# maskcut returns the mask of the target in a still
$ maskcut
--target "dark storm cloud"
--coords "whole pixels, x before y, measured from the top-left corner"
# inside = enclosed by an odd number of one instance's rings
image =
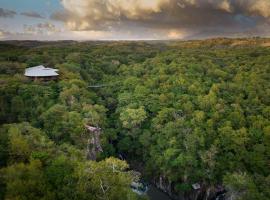
[[[176,30],[174,31],[189,33],[189,35],[226,35],[230,36],[242,33],[256,34],[260,34],[261,27],[265,25],[264,34],[270,30],[268,24],[270,16],[270,0],[132,0],[134,1],[126,0],[62,0],[61,2],[64,8],[64,11],[54,13],[50,18],[64,22],[70,30],[82,31],[87,30],[116,31],[122,32],[128,30],[132,27],[136,27],[134,34],[149,30],[151,32],[165,32],[168,30]]]
[[[43,16],[38,13],[34,11],[29,11],[25,12],[23,12],[20,14],[28,17],[39,18],[45,18]]]
[[[8,18],[11,17],[15,17],[13,16],[17,14],[15,11],[2,8],[0,8],[0,17]]]

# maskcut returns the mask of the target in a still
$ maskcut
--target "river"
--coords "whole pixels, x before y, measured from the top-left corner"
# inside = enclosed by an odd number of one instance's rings
[[[151,185],[150,184],[147,194],[150,199],[151,200],[171,200],[171,198],[169,198],[169,196],[159,190],[155,187]]]

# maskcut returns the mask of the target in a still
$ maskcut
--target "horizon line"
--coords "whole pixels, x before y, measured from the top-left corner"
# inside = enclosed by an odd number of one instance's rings
[[[236,37],[232,37],[226,36],[228,37],[215,37],[199,38],[181,39],[88,39],[84,40],[66,39],[48,40],[36,39],[32,40],[26,39],[19,39],[5,40],[1,40],[0,38],[0,42],[25,41],[34,42],[32,41],[41,42],[57,42],[65,41],[84,42],[93,41],[108,42],[113,42],[117,41],[122,42],[126,42],[149,41],[194,41],[198,40],[203,41],[203,40],[220,39],[260,39],[270,39],[270,36],[263,37],[259,36]]]

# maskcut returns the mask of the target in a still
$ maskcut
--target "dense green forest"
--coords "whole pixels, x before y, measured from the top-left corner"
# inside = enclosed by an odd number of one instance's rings
[[[141,171],[145,179],[155,184],[175,198],[196,199],[212,199],[220,187],[226,190],[226,199],[253,200],[263,200],[270,199],[270,49],[270,40],[257,38],[249,39],[230,39],[220,38],[202,41],[172,41],[126,42],[75,42],[71,41],[59,42],[1,42],[0,48],[0,199],[16,200],[41,199],[103,199],[118,200],[146,198],[136,195],[130,188],[130,183],[139,177],[133,174],[133,169]],[[33,81],[24,76],[24,68],[42,65],[59,69],[60,75],[58,81]],[[87,142],[90,136],[84,125],[89,125],[101,128],[101,145],[103,149],[96,161],[87,160],[85,155]],[[191,186],[195,183],[200,183],[200,189],[195,191]]]

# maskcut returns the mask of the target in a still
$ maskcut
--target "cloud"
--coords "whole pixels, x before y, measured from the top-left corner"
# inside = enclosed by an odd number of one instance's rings
[[[112,33],[117,32],[124,34],[129,34],[132,29],[131,35],[137,37],[142,32],[150,37],[182,38],[184,34],[195,35],[207,33],[209,36],[218,34],[222,35],[222,32],[226,33],[228,36],[240,33],[251,32],[254,30],[254,34],[258,34],[258,30],[257,26],[262,26],[270,21],[270,0],[131,0],[61,0],[64,10],[53,13],[50,18],[56,20],[64,22],[67,28],[74,31],[103,31]],[[269,28],[265,31],[269,32]]]
[[[101,31],[65,31],[61,30],[51,31],[48,32],[43,30],[44,31],[38,31],[35,25],[35,27],[27,25],[24,25],[24,31],[6,31],[2,29],[0,29],[0,40],[98,40],[103,40],[109,37],[111,37],[110,33]]]
[[[23,27],[24,31],[23,33],[25,34],[38,35],[50,35],[59,32],[63,31],[62,30],[58,28],[53,24],[49,22],[45,22],[47,23],[40,23],[32,25],[26,25],[26,23]]]
[[[175,30],[170,30],[167,35],[168,38],[171,39],[180,39],[185,37],[186,35],[187,34],[183,31]]]
[[[47,40],[51,40],[68,39],[69,34],[67,34],[64,30],[57,27],[53,24],[49,22],[44,22],[46,23],[41,23],[30,25],[24,24],[23,26],[23,30],[16,31],[0,29],[0,40]]]
[[[28,12],[23,12],[20,14],[28,17],[39,18],[46,18],[44,17],[38,13],[34,11],[26,11]]]
[[[19,36],[19,38],[25,36],[26,36],[26,34],[21,32],[17,32],[6,30],[0,29],[0,38],[1,40],[12,39],[17,39]]]
[[[0,8],[0,17],[8,18],[12,18],[13,17],[17,14],[15,11],[6,9]]]
[[[5,38],[8,33],[9,32],[3,31],[5,30],[0,29],[0,39],[1,39]]]

